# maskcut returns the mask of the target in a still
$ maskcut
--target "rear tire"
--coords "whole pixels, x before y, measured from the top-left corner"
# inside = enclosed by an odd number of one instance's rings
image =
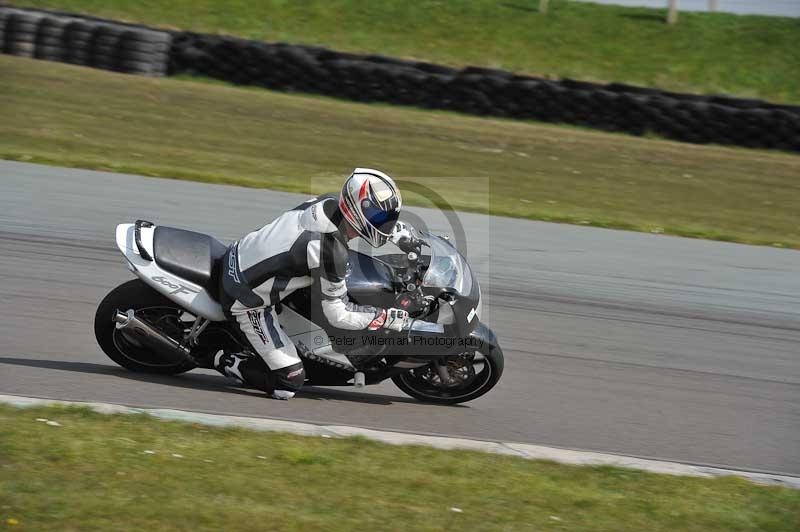
[[[462,388],[439,388],[427,382],[420,376],[416,375],[416,372],[424,373],[428,366],[403,373],[392,378],[392,380],[402,391],[410,396],[423,402],[448,405],[456,404],[470,401],[482,396],[493,388],[497,383],[502,375],[504,367],[504,360],[503,353],[500,347],[487,344],[479,353],[483,358],[482,371],[478,374]]]
[[[191,361],[174,364],[159,364],[157,354],[149,352],[148,363],[144,363],[128,356],[119,346],[123,344],[121,337],[121,333],[117,331],[116,324],[112,319],[116,310],[125,311],[131,309],[138,311],[143,309],[156,308],[173,309],[175,314],[182,310],[177,304],[158,293],[139,279],[134,279],[115,288],[104,298],[98,307],[95,318],[94,328],[97,341],[104,353],[115,362],[125,368],[133,371],[165,375],[173,375],[188,371],[196,367]]]

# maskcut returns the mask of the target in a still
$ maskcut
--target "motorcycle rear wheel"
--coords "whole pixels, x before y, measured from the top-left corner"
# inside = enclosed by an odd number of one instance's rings
[[[151,350],[137,344],[116,328],[116,324],[112,319],[116,310],[125,311],[131,309],[163,332],[175,336],[180,333],[182,309],[175,303],[158,293],[139,279],[134,279],[115,288],[102,300],[96,312],[94,326],[96,339],[104,353],[115,362],[121,366],[132,371],[165,375],[173,375],[188,371],[196,367],[191,361],[176,363],[168,362]]]
[[[461,383],[443,384],[441,379],[436,373],[433,364],[408,371],[392,378],[393,382],[406,394],[423,402],[439,404],[457,404],[473,400],[483,395],[492,389],[497,383],[502,375],[504,364],[503,350],[497,346],[489,346],[476,353],[459,355],[459,357],[448,357],[447,362],[448,372],[454,372],[463,377]],[[478,356],[480,356],[480,371],[476,370],[477,365]],[[463,358],[473,356],[472,360]],[[471,369],[466,366],[471,363]]]

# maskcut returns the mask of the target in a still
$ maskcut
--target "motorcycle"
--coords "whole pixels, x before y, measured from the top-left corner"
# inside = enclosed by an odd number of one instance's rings
[[[293,341],[304,364],[309,385],[362,387],[390,379],[405,393],[421,401],[442,404],[456,404],[476,399],[491,390],[501,377],[504,365],[503,353],[492,330],[481,322],[481,288],[466,260],[446,238],[422,232],[406,242],[401,252],[372,257],[351,249],[346,282],[350,299],[359,304],[407,309],[410,316],[402,332],[378,331],[341,331],[318,325],[310,287],[295,291],[276,308],[282,328]],[[209,235],[140,221],[117,225],[116,242],[130,270],[138,277],[115,288],[100,303],[95,316],[95,334],[100,347],[116,364],[133,371],[173,375],[199,368],[211,368],[215,354],[221,350],[233,353],[250,351],[235,325],[227,320],[219,301],[220,278],[227,246]]]

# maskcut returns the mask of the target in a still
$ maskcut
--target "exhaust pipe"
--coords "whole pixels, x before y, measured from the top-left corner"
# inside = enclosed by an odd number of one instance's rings
[[[134,310],[130,309],[125,313],[117,309],[112,319],[116,324],[116,329],[121,331],[132,340],[140,343],[162,355],[170,362],[177,364],[193,360],[189,349],[173,338],[163,333],[136,316]]]

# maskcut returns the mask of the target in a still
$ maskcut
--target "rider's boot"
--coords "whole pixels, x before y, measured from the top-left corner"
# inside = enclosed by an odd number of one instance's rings
[[[250,385],[265,391],[274,399],[285,400],[291,399],[295,395],[295,391],[280,389],[274,389],[274,377],[260,358],[239,353],[232,354],[221,351],[214,356],[214,369],[241,385]],[[302,371],[302,364],[299,370],[295,369],[289,376],[296,374],[305,375]]]
[[[240,354],[231,354],[220,351],[214,356],[214,368],[223,375],[235,381],[239,384],[245,384],[245,379],[240,370],[240,365],[249,358]]]

